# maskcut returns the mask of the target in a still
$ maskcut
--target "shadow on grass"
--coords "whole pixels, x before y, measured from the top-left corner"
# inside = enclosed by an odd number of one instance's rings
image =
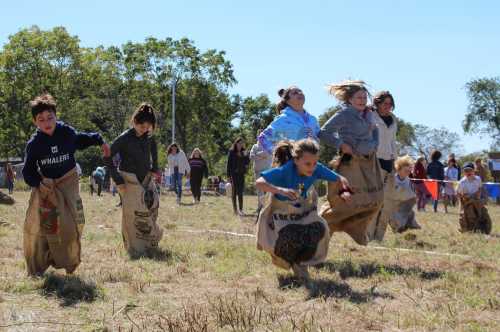
[[[390,293],[380,293],[374,288],[360,292],[352,289],[348,284],[338,282],[333,280],[321,278],[322,279],[312,279],[305,283],[304,287],[306,288],[308,294],[306,299],[321,298],[329,298],[346,299],[351,302],[357,304],[366,303],[371,301],[376,298],[395,299]],[[278,277],[279,289],[286,289],[297,288],[301,286],[301,284],[293,275],[279,275]]]
[[[444,276],[444,271],[432,270],[427,271],[417,267],[408,267],[410,268],[403,267],[397,264],[389,264],[389,265],[371,262],[354,263],[350,260],[346,260],[342,261],[328,261],[314,267],[326,270],[329,272],[338,272],[342,279],[355,278],[368,278],[374,275],[393,275],[416,276],[423,280],[432,280],[440,278]]]
[[[187,257],[184,256],[170,250],[158,247],[156,248],[151,248],[140,254],[133,254],[129,255],[131,260],[148,259],[160,262],[165,262],[169,264],[173,263],[175,261],[187,262]]]
[[[49,273],[44,276],[44,282],[42,285],[40,290],[42,295],[48,297],[54,296],[61,300],[61,306],[70,306],[82,302],[93,302],[97,299],[103,297],[102,293],[98,288],[95,282],[82,279],[81,277],[70,275],[65,276]]]

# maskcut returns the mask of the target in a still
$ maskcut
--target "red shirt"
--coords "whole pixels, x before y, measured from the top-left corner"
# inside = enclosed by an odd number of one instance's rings
[[[417,179],[427,179],[427,173],[425,167],[420,163],[416,163],[412,174],[412,178]],[[422,181],[414,181],[414,183],[422,183]]]

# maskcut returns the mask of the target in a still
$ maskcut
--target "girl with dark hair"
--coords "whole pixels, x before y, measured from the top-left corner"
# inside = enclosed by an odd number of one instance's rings
[[[394,109],[395,105],[394,99],[392,95],[389,91],[381,91],[376,94],[373,99],[373,109],[374,119],[378,129],[379,135],[379,144],[377,150],[377,155],[381,168],[387,173],[392,173],[394,169],[394,161],[397,156],[396,138],[397,128],[397,119],[392,113]]]
[[[256,187],[260,190],[267,192],[267,203],[259,215],[257,229],[258,249],[264,250],[270,253],[275,265],[287,269],[291,267],[298,278],[307,281],[308,277],[307,266],[323,262],[327,255],[329,237],[328,226],[324,219],[318,215],[317,204],[317,196],[313,185],[316,180],[324,180],[340,184],[345,189],[342,195],[343,199],[350,199],[347,181],[325,166],[318,162],[319,156],[319,144],[312,139],[304,139],[295,142],[285,141],[278,143],[274,153],[274,162],[275,168],[262,172],[260,178],[256,182]]]
[[[235,215],[243,215],[243,197],[245,181],[245,177],[250,161],[249,156],[245,149],[245,143],[242,137],[238,137],[232,145],[228,155],[227,168],[227,177],[232,186],[232,195],[233,211]],[[238,205],[236,203],[238,197]]]
[[[304,109],[305,97],[303,91],[299,88],[295,86],[291,86],[286,89],[280,89],[278,93],[280,100],[277,106],[278,115],[270,125],[259,135],[258,139],[261,145],[269,155],[272,155],[274,147],[279,141],[286,140],[290,140],[294,141],[306,138],[310,138],[317,139],[320,128],[316,117],[309,113]]]
[[[184,176],[189,177],[191,171],[189,162],[183,150],[178,147],[177,143],[172,143],[167,149],[168,173],[172,180],[172,184],[176,193],[177,197],[176,201],[178,205],[181,203],[182,193],[182,184]]]
[[[431,155],[431,163],[427,167],[427,175],[429,179],[439,180],[440,181],[444,180],[445,175],[444,174],[444,165],[440,161],[442,155],[440,151],[434,150]],[[437,212],[437,209],[442,186],[442,182],[438,182],[438,196],[433,202],[433,206],[434,212]]]
[[[147,254],[151,250],[157,248],[163,232],[156,222],[158,213],[159,199],[154,180],[154,173],[158,173],[158,154],[156,142],[152,134],[156,126],[156,117],[154,109],[150,104],[142,103],[134,112],[130,121],[131,127],[115,139],[111,146],[111,156],[106,159],[106,164],[121,196],[122,204],[122,232],[125,248],[131,257],[135,258]],[[113,160],[114,155],[120,156],[119,171]]]
[[[425,164],[425,156],[420,156],[416,161],[415,165],[414,165],[411,177],[415,180],[413,180],[417,197],[417,211],[425,211],[425,207],[429,193],[425,185],[423,180],[427,179],[427,172]]]

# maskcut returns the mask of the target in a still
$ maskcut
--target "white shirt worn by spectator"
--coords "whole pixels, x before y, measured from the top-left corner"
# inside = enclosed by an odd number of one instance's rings
[[[457,190],[458,193],[464,195],[471,195],[475,194],[481,189],[482,183],[482,182],[479,176],[474,176],[470,181],[468,177],[463,177],[460,181]]]
[[[168,155],[167,159],[168,165],[168,175],[173,176],[175,167],[178,167],[178,170],[181,175],[185,175],[189,173],[190,173],[190,168],[189,163],[184,152],[184,151],[181,150],[177,153]]]
[[[267,151],[263,148],[259,142],[252,146],[250,153],[250,158],[254,163],[254,171],[259,177],[261,172],[271,168],[272,160],[273,158],[271,154],[267,153]]]

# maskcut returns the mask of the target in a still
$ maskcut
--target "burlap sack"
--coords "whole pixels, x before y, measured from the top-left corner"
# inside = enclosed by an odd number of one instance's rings
[[[381,173],[384,180],[384,199],[383,204],[381,208],[372,221],[369,223],[367,231],[368,241],[374,241],[372,240],[382,241],[385,235],[386,230],[389,222],[389,217],[392,213],[393,209],[389,201],[390,197],[390,193],[394,188],[394,178],[395,172],[388,173],[383,169],[381,168]]]
[[[85,221],[82,202],[79,193],[79,183],[76,168],[57,180],[43,179],[44,184],[53,188],[53,193],[47,197],[43,197],[40,191],[36,188],[32,189],[24,227],[24,253],[29,275],[38,275],[44,273],[49,266],[56,268],[64,268],[67,273],[72,273],[80,263],[81,245],[80,241]]]
[[[415,218],[414,206],[416,205],[416,194],[411,188],[395,186],[395,175],[391,173],[384,187],[384,203],[382,208],[376,219],[375,227],[373,236],[370,240],[382,241],[384,237],[387,224],[389,224],[394,232],[401,233],[409,229],[416,229],[420,228]]]
[[[277,199],[271,194],[266,194],[266,202],[259,216],[257,227],[257,249],[264,250],[271,255],[275,265],[288,270],[294,263],[302,265],[315,265],[324,261],[328,252],[329,237],[328,226],[325,220],[318,215],[317,208],[317,196],[313,187],[309,190],[306,200],[302,197],[295,201],[281,201]]]
[[[490,234],[492,227],[492,222],[487,209],[482,201],[479,199],[468,197],[463,197],[461,201],[460,220],[459,218],[461,232],[478,232],[488,234]]]
[[[148,249],[156,248],[163,235],[163,232],[156,222],[158,214],[159,200],[159,196],[156,190],[153,178],[148,175],[141,184],[138,180],[135,174],[124,172],[119,172],[125,181],[125,192],[122,196],[122,231],[124,246],[131,257],[138,257],[145,254]]]
[[[353,193],[351,201],[347,202],[341,199],[339,195],[340,186],[338,182],[329,182],[328,189],[327,202],[321,207],[320,214],[328,223],[330,231],[330,235],[336,232],[347,232],[359,245],[366,245],[368,242],[368,229],[371,222],[379,212],[383,202],[383,181],[379,164],[374,153],[368,157],[355,155],[348,161],[341,161],[337,167],[337,172],[347,178],[351,186]]]

